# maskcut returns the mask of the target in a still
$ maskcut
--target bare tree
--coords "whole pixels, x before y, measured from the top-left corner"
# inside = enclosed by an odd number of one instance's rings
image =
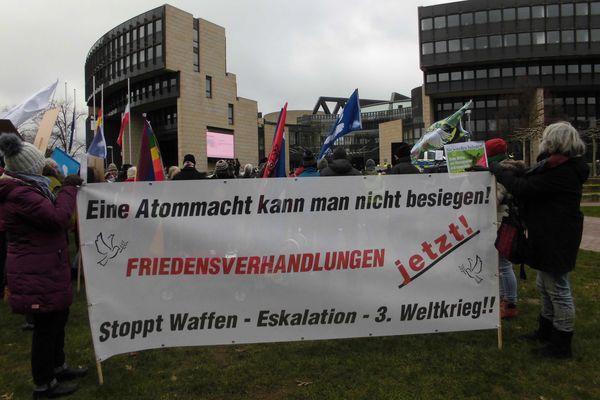
[[[75,134],[74,129],[78,124],[81,119],[86,117],[87,113],[80,111],[74,111],[73,106],[73,100],[70,98],[60,100],[55,100],[49,105],[47,109],[58,108],[59,110],[58,116],[50,138],[46,155],[49,156],[56,147],[60,148],[70,155],[75,156],[85,151],[85,143],[74,137],[71,147],[71,135]],[[45,113],[41,112],[17,128],[24,139],[29,142],[33,142],[44,114]],[[75,123],[73,124],[73,118]]]
[[[592,175],[594,176],[598,175],[597,164],[596,159],[597,161],[597,142],[600,138],[600,127],[591,127],[586,130],[582,132],[582,135],[590,139],[592,143]]]

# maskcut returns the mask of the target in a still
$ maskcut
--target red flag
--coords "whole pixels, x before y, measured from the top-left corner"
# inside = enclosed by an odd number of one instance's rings
[[[276,128],[275,138],[274,139],[272,148],[269,154],[267,163],[262,177],[264,178],[271,177],[274,170],[279,159],[281,149],[283,142],[284,131],[286,118],[287,108],[287,101],[282,110],[281,110]],[[285,149],[282,150],[285,152]]]
[[[129,123],[130,115],[130,108],[129,103],[128,103],[125,109],[124,116],[123,114],[119,135],[117,140],[117,144],[122,147],[122,143],[124,130],[126,125]]]

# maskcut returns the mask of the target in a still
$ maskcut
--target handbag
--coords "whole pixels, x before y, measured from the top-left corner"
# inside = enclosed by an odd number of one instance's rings
[[[515,264],[522,264],[527,263],[528,245],[525,225],[519,215],[517,206],[512,202],[508,204],[508,216],[503,217],[497,235],[495,242],[495,246],[498,251],[499,255],[505,258]]]

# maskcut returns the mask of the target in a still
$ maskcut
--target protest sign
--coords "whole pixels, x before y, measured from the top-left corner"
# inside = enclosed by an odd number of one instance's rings
[[[474,141],[470,142],[467,142],[445,145],[444,148],[446,155],[449,174],[465,172],[465,169],[476,165],[477,161],[483,157],[485,157],[485,142],[481,141]]]
[[[492,178],[489,174],[477,174],[451,179],[445,174],[294,179],[212,180],[193,182],[141,182],[86,185],[78,195],[78,209],[91,329],[96,355],[100,361],[117,354],[144,349],[166,347],[363,337],[498,328],[499,320],[497,254],[494,248],[496,209]]]
[[[51,157],[53,159],[57,162],[60,172],[65,176],[72,174],[77,174],[80,169],[80,163],[76,160],[70,156],[63,150],[57,147],[53,151]]]

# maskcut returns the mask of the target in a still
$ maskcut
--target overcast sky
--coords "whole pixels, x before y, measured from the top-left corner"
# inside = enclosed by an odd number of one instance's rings
[[[312,109],[319,96],[348,96],[358,87],[361,98],[388,100],[393,91],[410,96],[410,90],[422,83],[418,53],[417,7],[441,3],[445,1],[350,0],[170,0],[170,4],[225,28],[227,40],[227,70],[237,75],[238,96],[258,100],[258,109],[264,113],[276,111],[288,100],[290,109]],[[59,79],[56,97],[63,98],[67,81],[69,97],[76,88],[79,108],[83,108],[84,66],[86,55],[94,42],[109,30],[132,17],[163,4],[157,0],[2,0],[2,22],[0,26],[0,47],[2,54],[0,65],[0,109],[20,103],[31,94]]]

